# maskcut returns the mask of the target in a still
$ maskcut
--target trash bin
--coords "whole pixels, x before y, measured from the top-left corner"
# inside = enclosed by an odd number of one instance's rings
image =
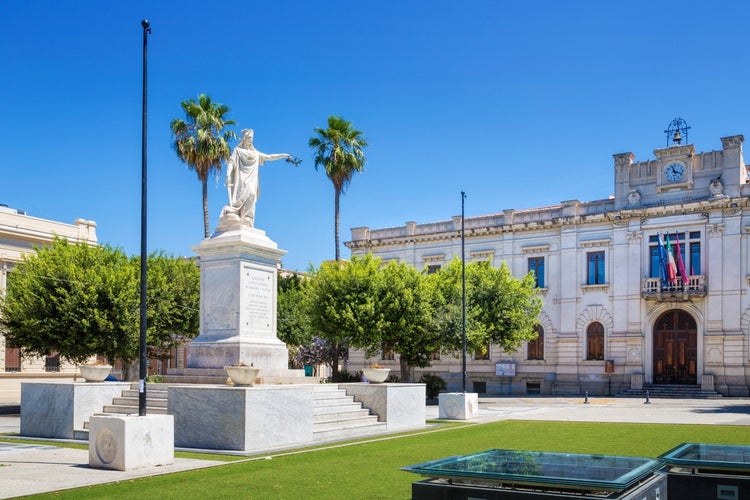
[[[313,375],[313,366],[309,365],[304,365],[304,372],[306,377],[312,377]]]

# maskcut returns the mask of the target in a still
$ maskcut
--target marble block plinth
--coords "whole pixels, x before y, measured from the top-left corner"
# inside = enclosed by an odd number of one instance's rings
[[[478,393],[439,393],[439,419],[466,420],[474,419],[478,417]]]
[[[262,374],[278,373],[282,377],[288,366],[288,352],[285,343],[277,338],[277,275],[281,257],[285,254],[262,230],[240,224],[224,227],[212,237],[204,240],[194,249],[201,258],[200,321],[200,335],[191,341],[187,348],[187,368],[211,369],[240,364],[252,365],[261,369]]]
[[[90,417],[89,426],[89,465],[94,468],[125,471],[140,468],[174,464],[174,417],[170,415],[125,416],[121,415],[98,415]]]
[[[168,412],[175,416],[175,446],[182,447],[221,450],[257,451],[311,444],[313,440],[313,420],[314,416],[313,385],[265,386],[241,387],[201,385],[189,386],[169,386],[168,391]]]
[[[424,427],[426,420],[426,410],[425,406],[426,394],[425,384],[397,383],[370,384],[365,383],[339,383],[339,388],[344,389],[349,396],[353,396],[356,402],[360,402],[373,413],[377,414],[379,422],[386,422],[386,427],[388,431],[415,429]]]
[[[104,406],[112,404],[113,398],[122,396],[123,390],[130,388],[130,383],[122,382],[22,382],[21,386],[21,419],[20,432],[21,436],[69,439],[74,438],[74,430],[84,430],[84,421],[88,421],[93,414],[102,412]]]

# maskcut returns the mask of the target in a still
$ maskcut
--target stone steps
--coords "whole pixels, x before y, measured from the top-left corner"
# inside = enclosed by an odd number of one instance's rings
[[[314,415],[313,430],[314,442],[318,443],[337,440],[352,439],[386,432],[386,423],[378,421],[377,415],[372,415],[368,409],[364,408],[360,402],[355,402],[353,397],[347,395],[345,391],[334,386],[322,385],[314,390]]]
[[[111,405],[105,405],[97,415],[139,415],[139,400],[140,396],[137,383],[132,383],[130,389],[123,389],[121,397],[114,397]],[[168,392],[166,388],[163,384],[148,384],[146,388],[146,410],[147,414],[168,414]],[[73,429],[74,439],[83,440],[88,440],[89,436],[88,426],[90,422],[86,421],[83,424],[84,429]]]
[[[387,423],[378,421],[378,416],[373,414],[359,402],[354,401],[353,396],[347,396],[346,391],[333,384],[315,385],[313,396],[313,438],[316,443],[358,438],[385,433],[387,429]],[[134,415],[139,414],[139,393],[135,382],[129,389],[122,390],[122,395],[114,398],[111,405],[105,405],[99,414]],[[165,384],[147,384],[147,414],[168,414],[168,392]],[[89,439],[88,422],[84,422],[84,429],[74,430],[74,439],[85,440]]]
[[[696,385],[660,384],[644,384],[643,389],[624,389],[618,395],[618,397],[640,398],[646,398],[647,390],[649,398],[666,399],[710,399],[724,397],[721,393],[709,390],[703,390],[700,386]]]

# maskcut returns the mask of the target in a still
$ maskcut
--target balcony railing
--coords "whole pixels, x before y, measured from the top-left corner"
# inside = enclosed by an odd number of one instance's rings
[[[647,278],[642,281],[642,289],[641,293],[642,297],[648,300],[670,300],[679,299],[688,300],[693,297],[704,297],[706,294],[705,279],[705,275],[688,276],[684,281],[682,277],[677,277],[677,281],[675,285],[663,285],[660,278]]]

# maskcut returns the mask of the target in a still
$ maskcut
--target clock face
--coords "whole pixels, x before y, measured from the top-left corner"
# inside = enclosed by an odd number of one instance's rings
[[[684,166],[679,163],[672,163],[667,166],[665,170],[665,176],[667,181],[672,182],[676,182],[682,179],[684,172]]]

